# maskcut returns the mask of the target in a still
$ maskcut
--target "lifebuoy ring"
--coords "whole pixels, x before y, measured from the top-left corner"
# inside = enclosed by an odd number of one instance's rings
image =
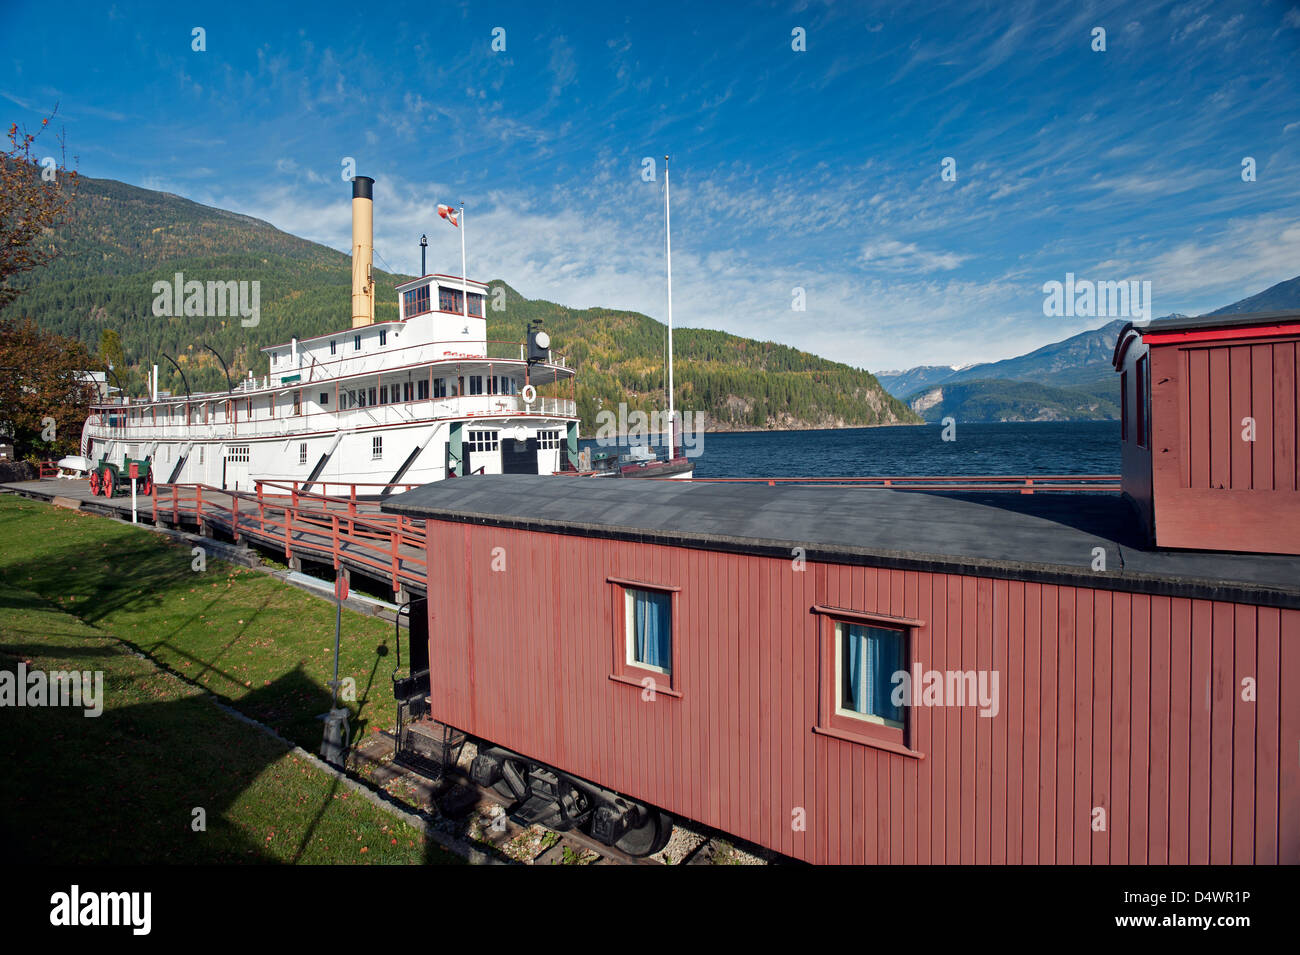
[[[530,384],[524,386],[520,393],[521,397],[525,404],[530,405],[536,401],[537,396],[536,389]]]

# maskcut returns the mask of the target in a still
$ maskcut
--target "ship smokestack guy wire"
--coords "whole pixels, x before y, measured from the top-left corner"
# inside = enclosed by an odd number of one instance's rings
[[[373,178],[358,176],[353,178],[352,223],[352,327],[357,328],[374,324],[374,284],[372,274],[373,236]]]

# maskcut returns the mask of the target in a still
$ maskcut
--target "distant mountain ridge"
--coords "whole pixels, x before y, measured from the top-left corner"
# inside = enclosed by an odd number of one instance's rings
[[[967,422],[1063,420],[1113,420],[1119,418],[1118,385],[1111,364],[1115,341],[1128,320],[1118,319],[1016,357],[954,370],[941,366],[919,366],[899,372],[882,372],[875,375],[885,389],[931,422],[950,416]],[[1300,275],[1210,313],[1214,315],[1300,309]]]

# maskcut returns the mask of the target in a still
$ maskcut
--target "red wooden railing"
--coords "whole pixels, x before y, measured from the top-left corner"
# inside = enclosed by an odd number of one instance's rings
[[[1052,491],[1121,491],[1121,475],[940,475],[934,476],[809,477],[727,478],[720,477],[664,478],[641,478],[647,480],[685,480],[697,482],[785,484],[840,484],[901,489],[986,490],[1017,490],[1022,494],[1033,494],[1035,490]]]
[[[202,484],[156,486],[151,500],[155,524],[161,512],[175,523],[191,518],[201,527],[209,523],[225,526],[237,542],[244,534],[282,549],[287,561],[297,554],[314,559],[328,557],[337,571],[344,561],[388,578],[395,592],[404,583],[426,584],[428,565],[424,524],[405,516],[358,509],[356,487],[410,487],[415,485],[352,485],[346,498],[302,491],[300,483],[257,482],[256,491],[225,490]],[[267,488],[282,488],[289,493],[267,493]]]

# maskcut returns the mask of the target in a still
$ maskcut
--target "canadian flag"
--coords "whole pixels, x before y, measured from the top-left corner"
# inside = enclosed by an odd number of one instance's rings
[[[443,218],[450,222],[454,226],[458,227],[458,221],[454,207],[444,205],[438,205],[438,214]]]

